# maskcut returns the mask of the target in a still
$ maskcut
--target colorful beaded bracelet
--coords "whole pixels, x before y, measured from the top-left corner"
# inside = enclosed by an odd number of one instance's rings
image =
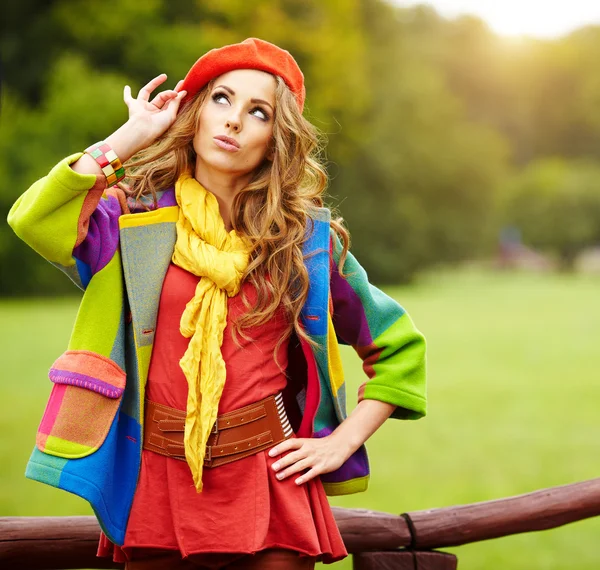
[[[116,184],[124,178],[125,178],[125,170],[120,160],[112,148],[105,141],[100,141],[87,148],[84,152],[90,155],[98,163],[106,177],[108,186],[112,186]]]

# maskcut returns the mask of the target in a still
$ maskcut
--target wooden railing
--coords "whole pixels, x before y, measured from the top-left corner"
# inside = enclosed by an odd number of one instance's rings
[[[332,508],[348,552],[353,554],[354,570],[456,570],[457,556],[433,550],[521,533],[549,529],[580,520],[600,515],[600,478],[579,483],[546,489],[523,495],[493,501],[407,513],[398,515],[359,509]],[[123,567],[95,556],[100,529],[95,517],[0,517],[0,568],[25,568],[29,570],[41,570],[91,568],[118,568]]]

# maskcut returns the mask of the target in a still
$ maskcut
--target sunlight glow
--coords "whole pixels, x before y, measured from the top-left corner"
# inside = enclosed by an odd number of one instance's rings
[[[600,2],[587,0],[571,0],[566,2],[535,0],[432,0],[412,1],[394,0],[395,4],[404,6],[426,3],[431,5],[443,16],[453,18],[463,14],[471,14],[477,16],[486,21],[493,30],[501,35],[514,36],[528,35],[543,38],[557,37],[568,33],[577,28],[592,24],[600,24]]]

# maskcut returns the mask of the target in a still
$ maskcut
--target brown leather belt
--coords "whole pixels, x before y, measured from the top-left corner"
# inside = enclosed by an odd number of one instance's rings
[[[269,448],[293,435],[293,431],[286,414],[281,394],[276,394],[242,408],[218,416],[208,440],[204,463],[205,468],[215,467],[235,461]],[[146,399],[145,404],[144,439],[143,448],[166,456],[185,461],[184,434],[185,412]]]

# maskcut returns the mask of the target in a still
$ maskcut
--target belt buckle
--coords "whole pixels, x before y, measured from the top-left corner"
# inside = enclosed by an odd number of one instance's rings
[[[219,431],[218,426],[218,418],[216,418],[212,428],[211,430],[211,434],[218,434]]]
[[[206,451],[204,459],[204,466],[209,466],[212,462],[212,446],[208,445],[206,447]]]

